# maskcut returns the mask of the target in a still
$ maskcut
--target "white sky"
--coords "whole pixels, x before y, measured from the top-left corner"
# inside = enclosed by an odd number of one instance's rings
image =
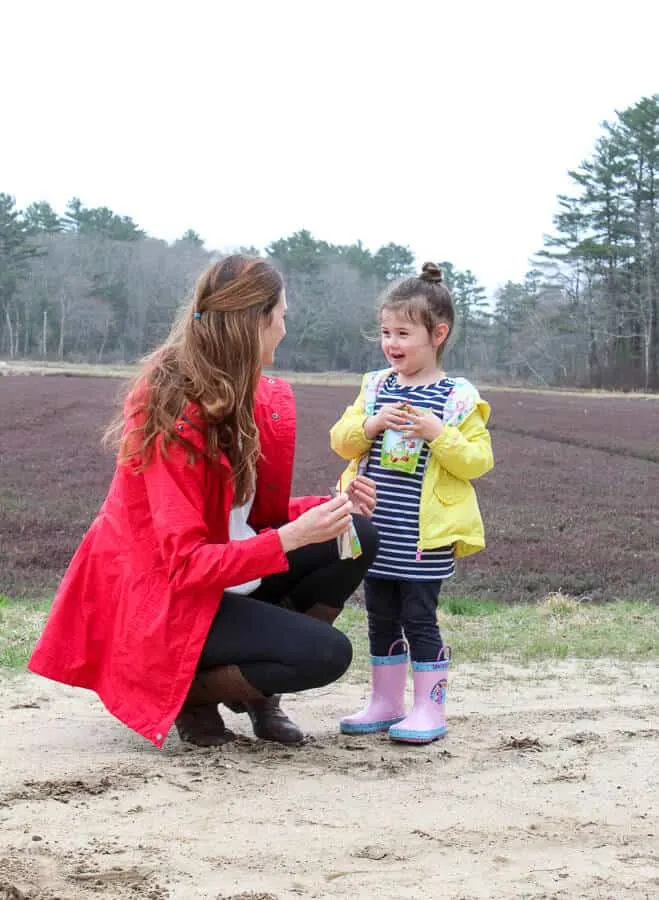
[[[106,205],[133,218],[152,235],[172,240],[194,227],[212,248],[266,243],[306,226],[316,237],[343,244],[360,239],[372,249],[390,241],[409,245],[418,259],[449,259],[461,268],[470,267],[491,291],[507,279],[521,279],[556,210],[556,194],[567,189],[566,171],[591,154],[601,121],[659,89],[659,5],[648,0],[523,2],[351,0],[223,0],[75,2],[64,0],[7,0],[0,4],[0,75],[1,93],[0,189],[15,195],[19,206],[47,199],[60,213],[74,194],[89,206]]]

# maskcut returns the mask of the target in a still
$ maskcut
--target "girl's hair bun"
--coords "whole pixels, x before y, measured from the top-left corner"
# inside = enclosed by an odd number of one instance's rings
[[[429,283],[438,284],[443,281],[443,274],[441,269],[434,263],[430,262],[427,262],[423,264],[420,276],[420,279]]]

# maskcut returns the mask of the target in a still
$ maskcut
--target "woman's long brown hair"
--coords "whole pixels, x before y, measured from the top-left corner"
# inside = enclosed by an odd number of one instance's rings
[[[149,464],[157,438],[162,435],[163,453],[172,441],[180,442],[194,457],[194,448],[177,429],[177,420],[189,400],[199,405],[207,426],[207,453],[211,458],[221,451],[226,454],[234,474],[236,504],[245,503],[255,488],[255,470],[260,451],[259,437],[254,417],[254,400],[261,369],[261,328],[271,320],[273,310],[282,296],[283,281],[279,272],[265,259],[233,255],[220,260],[198,279],[192,301],[174,325],[168,339],[145,360],[129,391],[128,413],[119,414],[106,433],[106,441],[114,443],[119,436],[119,463],[132,463],[139,472]]]

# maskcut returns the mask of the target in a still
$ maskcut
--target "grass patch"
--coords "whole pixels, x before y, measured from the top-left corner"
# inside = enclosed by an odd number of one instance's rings
[[[29,375],[85,377],[120,379],[132,378],[139,370],[138,364],[109,364],[77,363],[33,360],[17,360],[13,361],[0,361],[0,375]],[[357,388],[361,385],[362,373],[353,373],[341,371],[315,372],[296,372],[266,368],[264,372],[286,380],[293,384],[307,385],[352,386]]]
[[[439,608],[440,613],[449,616],[457,616],[476,617],[490,615],[496,612],[500,607],[493,601],[484,601],[468,597],[448,597],[440,599]]]
[[[656,658],[656,636],[659,632],[659,604],[617,602],[600,605],[589,604],[559,593],[549,595],[539,604],[502,605],[468,598],[444,598],[437,614],[444,641],[451,646],[456,663],[502,661],[524,664],[540,660],[616,658],[621,661],[652,660]],[[0,594],[0,671],[23,668],[43,627],[50,603],[46,601],[13,601]],[[336,623],[352,640],[355,652],[351,675],[357,679],[368,677],[369,655],[365,610],[355,607],[347,607]]]
[[[138,363],[124,364],[80,363],[23,359],[7,361],[0,360],[0,375],[27,375],[92,377],[126,379],[133,376],[138,370]],[[659,401],[659,394],[636,391],[617,391],[598,389],[581,389],[574,387],[562,388],[549,386],[541,387],[525,385],[481,384],[481,390],[491,392],[529,394],[604,399],[644,400]],[[304,385],[321,384],[332,386],[360,386],[363,373],[343,371],[311,372],[281,370],[266,368],[263,372],[283,378],[291,383]]]
[[[50,604],[49,601],[34,602],[34,601],[14,602],[0,594],[0,670],[24,668],[26,664],[35,642],[42,630]]]
[[[452,647],[455,663],[503,661],[524,664],[540,660],[613,658],[628,661],[652,660],[656,658],[656,636],[659,631],[659,606],[647,603],[616,602],[594,606],[560,593],[550,595],[538,604],[500,605],[464,598],[447,598],[442,601],[438,613],[438,620],[444,641]],[[365,677],[369,669],[369,654],[365,611],[357,608],[346,608],[336,624],[352,639],[355,652],[352,673],[357,678]]]

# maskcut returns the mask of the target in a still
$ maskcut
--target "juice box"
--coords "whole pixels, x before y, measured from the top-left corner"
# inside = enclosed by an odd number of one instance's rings
[[[386,469],[404,472],[410,474],[415,472],[419,461],[424,442],[422,438],[406,438],[401,432],[388,429],[383,434],[380,465]],[[400,408],[404,411],[411,409],[405,404],[401,404]]]

